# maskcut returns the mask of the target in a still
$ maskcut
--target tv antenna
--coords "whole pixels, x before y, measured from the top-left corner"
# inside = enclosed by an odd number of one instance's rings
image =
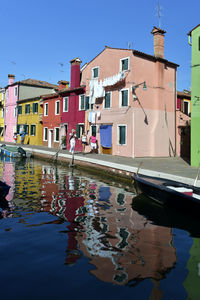
[[[128,42],[128,49],[132,49],[132,42]]]
[[[162,6],[161,8],[160,3],[159,0],[157,6],[156,10],[156,14],[158,18],[158,22],[159,24],[158,25],[160,29],[161,27],[161,17],[163,16],[161,12],[162,10]]]

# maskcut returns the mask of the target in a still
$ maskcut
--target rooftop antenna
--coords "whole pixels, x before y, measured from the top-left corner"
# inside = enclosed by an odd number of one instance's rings
[[[132,49],[132,42],[128,42],[128,49]]]
[[[161,18],[162,14],[161,13],[162,9],[160,5],[160,4],[159,0],[157,6],[156,10],[156,14],[158,18],[158,22],[159,24],[158,25],[160,29],[161,27]]]

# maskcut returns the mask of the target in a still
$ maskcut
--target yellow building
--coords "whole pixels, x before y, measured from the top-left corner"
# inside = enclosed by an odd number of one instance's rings
[[[0,141],[3,141],[4,124],[4,112],[5,96],[5,90],[4,88],[0,88]]]
[[[26,134],[24,144],[37,145],[42,145],[43,123],[42,125],[43,115],[43,108],[41,100],[40,102],[41,97],[34,97],[36,98],[31,98],[23,100],[18,100],[17,103],[18,118],[17,125],[17,131],[18,137],[17,142],[20,143],[20,133],[24,130]]]

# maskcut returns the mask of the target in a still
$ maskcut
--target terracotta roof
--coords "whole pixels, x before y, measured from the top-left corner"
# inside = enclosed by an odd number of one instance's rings
[[[82,86],[72,89],[66,89],[68,88],[62,89],[59,91],[58,92],[59,94],[68,93],[74,92],[79,90],[83,90],[85,87],[85,85],[82,85]]]
[[[178,67],[179,65],[175,63],[169,61],[163,58],[157,57],[153,55],[147,54],[143,52],[137,50],[124,48],[115,48],[107,46],[105,46],[105,48],[97,55],[88,63],[87,62],[87,66],[89,64],[104,51],[107,49],[120,50],[124,50],[128,51],[127,50],[132,52],[133,54],[144,58],[144,59],[148,59],[154,61],[154,62],[159,61],[169,65],[173,67]]]
[[[53,93],[49,94],[41,95],[41,97],[43,100],[48,99],[55,98],[59,97],[59,94],[57,93]]]
[[[46,88],[58,89],[58,85],[52,84],[45,81],[38,80],[32,79],[28,79],[20,81],[19,81],[12,83],[14,84],[8,85],[7,84],[6,88],[9,86],[13,86],[17,84],[19,85],[23,85],[34,86]]]
[[[177,96],[182,97],[189,98],[190,100],[191,96],[191,92],[189,91],[177,91]]]

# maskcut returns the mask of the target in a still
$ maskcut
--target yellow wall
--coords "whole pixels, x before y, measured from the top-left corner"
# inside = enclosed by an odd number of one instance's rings
[[[4,91],[0,91],[0,101],[2,105],[1,107],[0,105],[0,127],[3,127],[4,129],[4,115],[2,118],[2,112],[4,108],[5,100],[4,101],[5,97]],[[3,130],[0,134],[0,141],[3,141]]]
[[[34,100],[36,99],[31,100],[30,98],[28,102],[26,99],[26,101],[19,103],[18,102],[18,107],[21,106],[22,106],[22,114],[18,114],[18,119],[17,124],[20,125],[29,125],[29,133],[30,134],[26,135],[24,144],[37,145],[42,145],[42,141],[43,127],[42,122],[39,121],[43,114],[43,108],[40,104],[40,99]],[[33,103],[38,103],[38,111],[37,113],[33,113]],[[30,104],[30,112],[29,114],[25,114],[25,105],[28,105],[26,104]],[[36,130],[35,135],[31,135],[31,125],[35,125],[36,126]],[[20,138],[18,134],[18,138],[17,142],[20,143]]]

